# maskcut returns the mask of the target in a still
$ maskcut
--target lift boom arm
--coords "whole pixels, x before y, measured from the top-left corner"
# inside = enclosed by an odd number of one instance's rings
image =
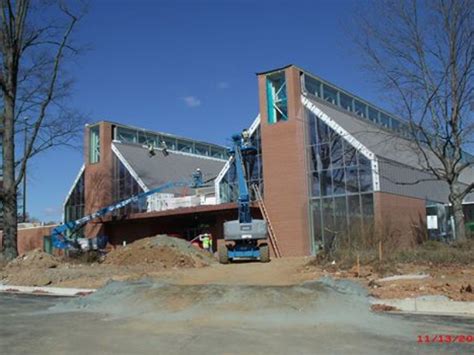
[[[93,213],[76,220],[64,223],[53,229],[51,236],[54,247],[61,249],[67,248],[72,241],[66,236],[66,232],[74,233],[76,231],[87,223],[97,218],[102,217],[114,211],[159,192],[170,188],[179,187],[188,187],[195,188],[203,186],[202,176],[200,172],[195,172],[193,175],[193,179],[191,183],[187,181],[169,182],[148,191],[140,193],[100,209]]]
[[[252,220],[250,208],[250,197],[249,192],[244,165],[243,154],[249,154],[254,152],[255,148],[251,146],[246,144],[246,142],[242,143],[242,136],[238,134],[232,136],[233,144],[233,149],[230,153],[234,155],[239,192],[238,206],[239,220],[240,223],[251,223]]]

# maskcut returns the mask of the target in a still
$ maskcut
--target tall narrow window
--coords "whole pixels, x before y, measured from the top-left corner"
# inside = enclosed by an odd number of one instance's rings
[[[95,126],[90,128],[89,145],[89,161],[91,164],[98,163],[100,160],[100,137],[99,126]]]
[[[79,180],[77,179],[73,188],[68,197],[64,206],[64,221],[67,222],[73,221],[81,218],[85,215],[84,211],[85,201],[84,176],[83,170],[80,174]],[[81,228],[80,230],[76,231],[76,235],[83,238],[83,229]]]
[[[280,121],[288,121],[288,114],[286,84],[285,74],[282,70],[282,72],[271,74],[267,76],[267,98],[268,118],[268,122],[271,124],[276,123]]]

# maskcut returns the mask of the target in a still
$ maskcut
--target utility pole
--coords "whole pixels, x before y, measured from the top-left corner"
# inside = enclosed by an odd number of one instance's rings
[[[22,210],[23,218],[23,223],[27,222],[26,221],[26,188],[27,172],[26,168],[27,168],[26,162],[25,161],[25,166],[23,178],[23,202],[22,206],[23,212]],[[28,117],[25,117],[24,120],[25,125],[24,130],[24,153],[25,155],[27,150],[28,122]]]

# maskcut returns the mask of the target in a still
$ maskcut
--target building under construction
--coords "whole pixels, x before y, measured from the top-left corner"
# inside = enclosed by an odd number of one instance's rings
[[[427,214],[436,217],[436,226],[429,225],[434,236],[455,237],[451,227],[448,204],[448,186],[440,181],[430,181],[422,170],[419,157],[410,145],[407,123],[357,96],[295,66],[290,66],[257,74],[260,111],[254,120],[242,118],[242,127],[248,127],[252,143],[258,151],[248,173],[248,185],[255,186],[261,195],[283,256],[313,255],[337,233],[372,233],[377,229],[395,238],[403,238],[426,228]],[[210,231],[216,240],[221,238],[223,222],[236,218],[238,193],[234,163],[222,146],[109,122],[99,122],[85,127],[85,161],[64,202],[64,221],[74,220],[105,206],[168,182],[189,178],[197,168],[201,170],[205,184],[201,189],[172,188],[89,223],[82,232],[87,237],[106,235],[113,245],[144,237],[164,233],[190,239],[204,231]],[[469,195],[465,202],[466,220],[473,220],[472,201]],[[467,183],[474,181],[474,170],[466,170],[462,179]],[[261,217],[260,209],[256,203],[251,208],[255,217]]]

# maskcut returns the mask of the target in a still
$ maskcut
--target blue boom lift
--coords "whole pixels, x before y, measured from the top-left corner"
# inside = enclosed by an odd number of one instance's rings
[[[238,206],[238,220],[229,221],[224,223],[224,239],[226,243],[218,248],[219,262],[225,264],[235,260],[259,260],[262,262],[269,262],[270,260],[268,243],[259,243],[259,240],[267,240],[267,226],[265,220],[256,219],[252,219],[250,207],[250,199],[248,183],[246,177],[246,170],[247,165],[257,153],[256,148],[251,145],[248,131],[244,130],[241,134],[236,134],[232,136],[233,148],[228,151],[234,157],[239,191]],[[249,172],[252,169],[248,168]]]
[[[97,218],[102,217],[114,211],[145,198],[149,196],[164,190],[176,187],[185,187],[198,188],[203,186],[202,173],[198,168],[193,174],[191,182],[187,181],[169,182],[151,190],[138,194],[108,206],[101,209],[93,213],[76,220],[64,223],[53,229],[51,236],[53,247],[60,249],[78,248],[76,232],[87,223]]]

